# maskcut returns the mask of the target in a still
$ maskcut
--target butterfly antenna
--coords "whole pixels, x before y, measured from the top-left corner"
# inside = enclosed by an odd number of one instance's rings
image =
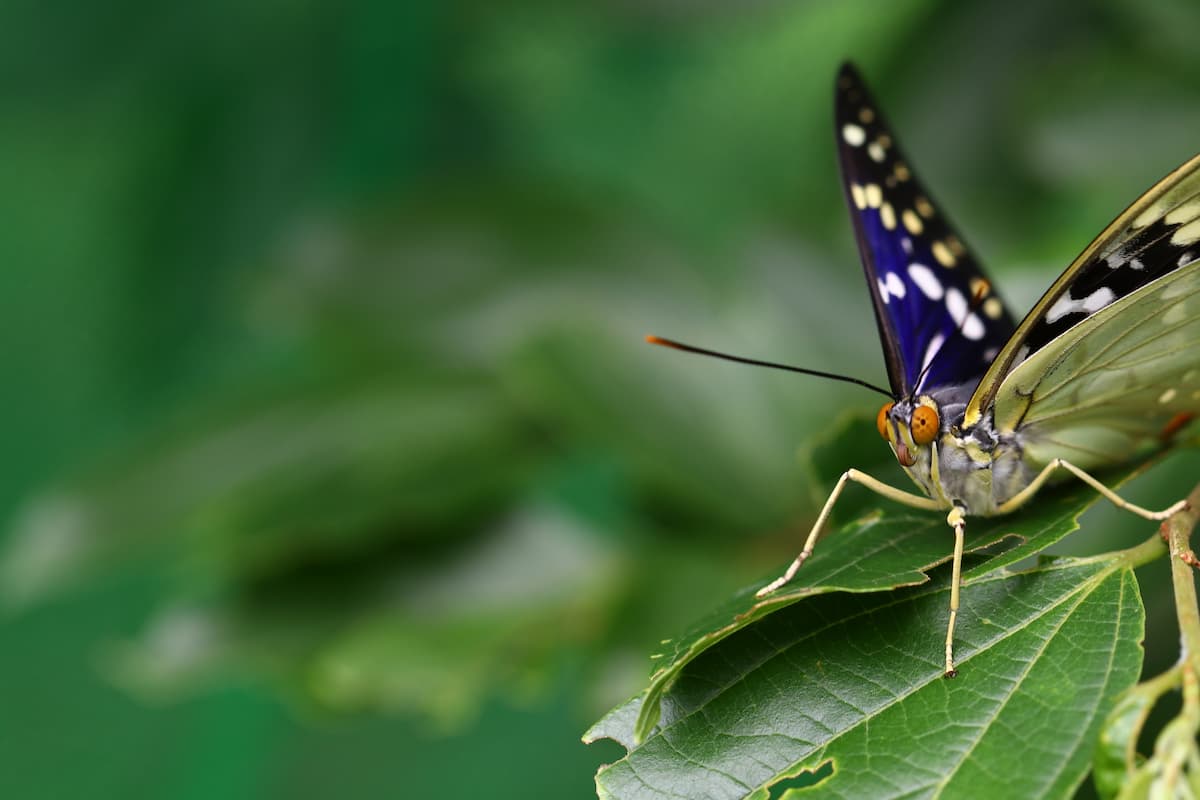
[[[957,335],[961,333],[970,315],[978,309],[990,290],[990,283],[985,279],[981,278],[972,297],[967,309],[952,335]],[[929,370],[935,362],[938,355],[949,339],[948,336],[939,346],[922,370],[912,386],[916,387],[920,386]]]
[[[896,399],[892,392],[870,383],[853,377],[772,362],[736,356],[681,343],[673,340],[651,335],[644,337],[648,343],[683,351],[717,358],[735,362],[777,369],[855,384],[869,389],[884,395],[891,399]]]

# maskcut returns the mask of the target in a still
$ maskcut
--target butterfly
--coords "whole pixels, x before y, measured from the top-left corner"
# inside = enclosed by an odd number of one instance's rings
[[[1170,438],[1200,411],[1200,155],[1192,158],[1149,189],[1095,238],[1017,324],[971,251],[917,177],[855,67],[845,63],[835,79],[835,129],[842,180],[874,310],[890,388],[886,389],[851,377],[734,356],[651,336],[648,341],[692,352],[857,383],[889,397],[877,414],[877,429],[921,494],[898,489],[853,468],[842,473],[798,554],[782,575],[758,591],[760,598],[789,583],[812,552],[819,534],[846,483],[860,483],[885,498],[916,508],[945,511],[954,536],[950,606],[944,655],[946,676],[956,675],[952,644],[958,612],[965,524],[970,517],[1006,514],[1023,506],[1049,481],[1074,476],[1123,509],[1150,520],[1163,520],[1185,507],[1184,500],[1158,512],[1129,503],[1092,476],[1091,471],[1133,460]]]

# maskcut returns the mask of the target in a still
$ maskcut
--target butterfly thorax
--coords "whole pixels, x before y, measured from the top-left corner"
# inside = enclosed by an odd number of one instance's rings
[[[985,516],[995,513],[997,507],[1030,483],[1036,473],[1023,459],[1020,444],[1016,436],[996,433],[990,413],[968,430],[962,426],[964,414],[975,385],[971,382],[934,388],[924,394],[896,402],[885,414],[891,426],[889,442],[906,472],[924,493],[949,508],[956,506],[963,508],[968,514]],[[934,410],[938,424],[936,434],[920,435],[921,408]]]

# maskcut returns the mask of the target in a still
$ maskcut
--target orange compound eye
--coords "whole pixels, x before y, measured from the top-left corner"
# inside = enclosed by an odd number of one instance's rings
[[[891,441],[890,430],[890,426],[888,423],[888,416],[894,406],[894,402],[887,402],[880,410],[877,416],[877,428],[882,438],[887,441]]]
[[[936,409],[926,406],[916,406],[911,417],[910,428],[914,442],[919,445],[927,445],[937,437],[939,430],[939,417]]]

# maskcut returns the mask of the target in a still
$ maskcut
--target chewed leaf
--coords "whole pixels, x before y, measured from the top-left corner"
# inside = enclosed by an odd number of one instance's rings
[[[700,620],[666,647],[645,693],[631,738],[643,742],[659,720],[659,701],[686,664],[723,639],[758,620],[806,598],[831,592],[875,592],[925,583],[928,570],[951,559],[952,535],[941,513],[892,508],[886,511],[876,511],[823,537],[811,557],[791,583],[766,598],[755,598],[754,591],[764,583],[748,587]],[[967,529],[966,550],[975,551],[1001,546],[1003,551],[963,573],[966,580],[974,580],[1002,566],[1008,566],[1051,545],[1077,529],[1080,514],[1101,499],[1095,491],[1081,484],[1070,484],[1059,491],[1052,491],[1035,506],[1017,514],[989,519],[970,519]],[[1137,472],[1133,469],[1109,479],[1116,486]],[[940,653],[935,645],[930,650],[931,657]]]
[[[852,797],[977,796],[1068,797],[1086,774],[1096,732],[1117,695],[1136,681],[1142,660],[1143,610],[1132,570],[1116,556],[1108,558],[1063,559],[1020,573],[996,570],[965,589],[959,644],[960,678],[943,679],[939,648],[944,632],[949,570],[940,570],[931,583],[889,593],[824,595],[775,613],[736,633],[684,668],[670,690],[662,724],[645,742],[596,775],[600,798],[764,797],[783,782],[819,771],[821,796]],[[804,794],[795,787],[784,796]]]

